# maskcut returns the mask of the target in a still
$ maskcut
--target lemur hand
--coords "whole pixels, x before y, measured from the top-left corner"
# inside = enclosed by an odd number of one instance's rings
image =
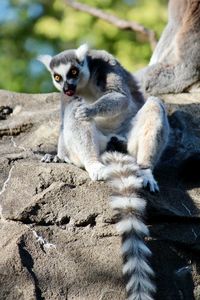
[[[91,105],[87,105],[84,103],[79,103],[79,106],[78,104],[77,109],[75,113],[75,118],[82,121],[88,121],[93,117],[95,116],[95,110],[93,106]]]

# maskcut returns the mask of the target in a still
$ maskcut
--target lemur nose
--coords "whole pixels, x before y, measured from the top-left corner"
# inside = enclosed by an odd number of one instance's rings
[[[65,82],[63,89],[64,92],[67,92],[69,90],[75,91],[76,90],[76,86],[73,84],[66,84]]]
[[[76,87],[77,86],[73,84],[69,84],[68,87],[69,90],[71,90],[75,91]]]

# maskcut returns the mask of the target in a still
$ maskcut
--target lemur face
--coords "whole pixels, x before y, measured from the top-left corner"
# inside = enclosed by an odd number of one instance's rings
[[[68,95],[68,96],[72,96],[76,93],[77,89],[83,88],[87,83],[89,79],[90,75],[87,62],[87,58],[86,58],[88,50],[88,45],[81,45],[78,49],[74,50],[68,50],[61,53],[53,57],[47,55],[39,56],[38,58],[47,68],[51,72],[53,82],[56,88],[60,91]]]

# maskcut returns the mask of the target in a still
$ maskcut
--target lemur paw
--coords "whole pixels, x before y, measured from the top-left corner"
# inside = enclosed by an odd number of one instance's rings
[[[94,116],[95,112],[94,114],[94,110],[91,106],[90,108],[90,105],[86,105],[85,103],[79,103],[79,104],[75,113],[75,118],[82,121],[87,121],[91,119]]]
[[[66,161],[64,159],[60,159],[58,155],[55,155],[53,159],[53,162],[56,163],[60,163]]]
[[[150,191],[151,192],[159,192],[159,187],[152,173],[151,169],[140,169],[139,171],[139,175],[142,177],[143,181],[143,186],[144,188],[148,188]]]
[[[86,169],[92,181],[96,181],[105,180],[105,178],[104,171],[105,167],[102,163],[98,162],[94,162],[96,163],[93,163],[86,167]]]
[[[45,154],[41,160],[41,162],[49,163],[53,162],[54,163],[64,162],[64,160],[61,160],[57,155],[53,155],[46,153],[48,154]]]

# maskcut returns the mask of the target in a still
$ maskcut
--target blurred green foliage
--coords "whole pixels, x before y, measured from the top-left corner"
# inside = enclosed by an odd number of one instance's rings
[[[150,45],[140,34],[128,31],[120,30],[109,24],[86,13],[76,11],[64,4],[64,0],[0,0],[0,88],[21,92],[28,92],[32,93],[41,92],[49,92],[54,90],[48,73],[40,63],[35,60],[38,54],[55,54],[65,49],[74,48],[87,41],[92,48],[104,49],[114,54],[126,68],[132,71],[139,69],[148,63],[151,53]],[[149,28],[154,29],[159,37],[166,23],[167,17],[167,0],[82,0],[83,3],[102,9],[124,19],[137,21]]]

